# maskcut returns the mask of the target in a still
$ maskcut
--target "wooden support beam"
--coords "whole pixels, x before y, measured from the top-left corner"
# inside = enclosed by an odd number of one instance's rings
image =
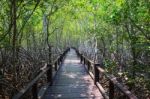
[[[37,83],[35,83],[32,87],[32,95],[33,95],[32,99],[38,99],[38,95],[37,88]]]
[[[81,65],[83,61],[83,57],[81,53],[80,55],[80,61]]]
[[[88,72],[89,72],[91,64],[88,60],[87,66]]]
[[[114,99],[114,85],[110,80],[109,83],[109,99]]]
[[[49,64],[46,66],[50,68],[49,69],[47,72],[47,81],[51,83],[50,84],[51,86],[53,81],[52,80],[52,75],[53,77],[52,72],[52,66],[53,65]]]
[[[94,64],[94,82],[96,85],[96,82],[99,82],[99,71],[97,67],[98,66],[101,64]]]
[[[57,68],[58,62],[55,62],[54,66],[55,64],[55,71],[57,71],[58,66]]]
[[[86,60],[84,56],[83,60],[84,66],[86,62],[85,63]]]

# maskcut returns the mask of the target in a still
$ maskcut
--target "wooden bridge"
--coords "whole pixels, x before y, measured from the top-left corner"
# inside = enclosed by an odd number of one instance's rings
[[[49,64],[44,68],[41,71],[37,76],[36,78],[31,81],[28,85],[12,98],[15,99],[28,99],[27,94],[28,94],[32,95],[31,99],[136,99],[138,98],[127,89],[127,88],[117,81],[116,77],[112,75],[106,73],[100,66],[100,64],[96,64],[92,62],[89,60],[76,49],[70,48],[69,48],[52,63],[54,64]],[[47,74],[47,79],[48,83],[45,85],[39,90],[38,91],[37,84],[38,80],[45,74]]]

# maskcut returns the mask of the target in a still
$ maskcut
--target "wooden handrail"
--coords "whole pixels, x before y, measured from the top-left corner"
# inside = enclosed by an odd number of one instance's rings
[[[37,89],[37,83],[40,78],[45,74],[47,73],[47,80],[50,84],[51,86],[53,81],[52,80],[53,78],[52,73],[53,71],[52,70],[53,66],[52,68],[53,64],[56,72],[58,67],[57,66],[61,64],[66,54],[70,49],[69,47],[68,49],[63,52],[63,54],[60,54],[60,56],[56,58],[52,64],[47,64],[44,66],[43,67],[40,71],[40,72],[27,86],[21,90],[15,95],[14,95],[12,99],[21,99],[32,87],[32,98],[34,99],[38,99],[37,94],[38,94]]]
[[[115,95],[114,97],[115,89],[114,87],[117,87],[120,91],[121,92],[128,98],[131,99],[137,99],[137,97],[126,88],[128,87],[126,87],[122,84],[118,82],[115,76],[107,73],[104,69],[100,67],[100,64],[94,64],[94,62],[93,62],[87,58],[87,57],[82,54],[76,49],[75,49],[78,54],[78,55],[80,58],[81,63],[83,63],[86,67],[87,65],[87,70],[89,73],[90,75],[91,73],[89,68],[91,67],[94,68],[94,74],[92,74],[92,76],[94,75],[94,82],[98,87],[102,93],[102,96],[103,94],[104,98],[109,99],[107,98],[112,99],[114,99]],[[109,94],[110,95],[106,96],[106,93],[100,84],[99,79],[100,81],[100,77],[98,76],[103,75],[109,80]]]
[[[98,67],[96,68],[100,71],[99,72],[103,73],[106,77],[107,78],[109,79],[110,83],[114,84],[112,85],[115,86],[120,89],[121,92],[122,90],[122,94],[123,93],[130,99],[136,99],[138,98],[127,89],[127,88],[117,81],[116,77],[113,75],[106,73],[105,70],[100,67]]]
[[[24,94],[36,83],[39,79],[39,77],[40,79],[42,75],[43,77],[43,73],[44,75],[46,71],[49,70],[49,67],[48,67],[43,70],[42,71],[39,75],[34,78],[26,87],[27,88],[22,89],[18,94],[13,97],[13,99],[17,99],[22,98],[20,97],[24,95],[22,94]]]

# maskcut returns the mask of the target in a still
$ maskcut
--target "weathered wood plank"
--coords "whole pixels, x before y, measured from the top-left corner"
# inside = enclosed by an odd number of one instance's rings
[[[81,63],[80,65],[80,59],[78,59],[78,58],[75,51],[73,50],[71,50],[68,54],[64,62],[59,71],[55,77],[54,81],[53,82],[53,86],[49,86],[44,97],[44,99],[81,99],[79,98],[86,99],[103,99],[103,97],[99,90],[98,89],[95,85],[94,82],[90,76],[87,72],[85,68]]]

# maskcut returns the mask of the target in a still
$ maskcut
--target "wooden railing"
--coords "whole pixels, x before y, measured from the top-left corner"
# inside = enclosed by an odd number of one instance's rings
[[[59,66],[62,64],[64,57],[65,59],[66,53],[71,49],[69,48],[63,52],[52,64],[48,64],[41,69],[39,74],[30,82],[27,86],[16,94],[12,99],[23,99],[26,94],[28,93],[32,93],[31,95],[33,96],[29,97],[33,99],[38,99],[38,91],[37,84],[40,78],[44,76],[46,73],[47,77],[47,81],[51,86],[53,82],[53,77],[54,77],[56,73],[59,68]],[[56,71],[53,71],[53,67],[54,69]],[[55,74],[52,73],[55,72]],[[30,91],[32,92],[29,92]]]
[[[85,66],[88,72],[93,79],[95,84],[96,86],[97,84],[97,86],[104,97],[106,99],[137,99],[137,97],[127,89],[127,87],[122,84],[118,82],[116,77],[112,75],[107,73],[103,68],[102,69],[100,64],[96,64],[83,55],[76,49],[74,48],[75,49],[77,53],[80,58],[81,64],[82,62]]]

